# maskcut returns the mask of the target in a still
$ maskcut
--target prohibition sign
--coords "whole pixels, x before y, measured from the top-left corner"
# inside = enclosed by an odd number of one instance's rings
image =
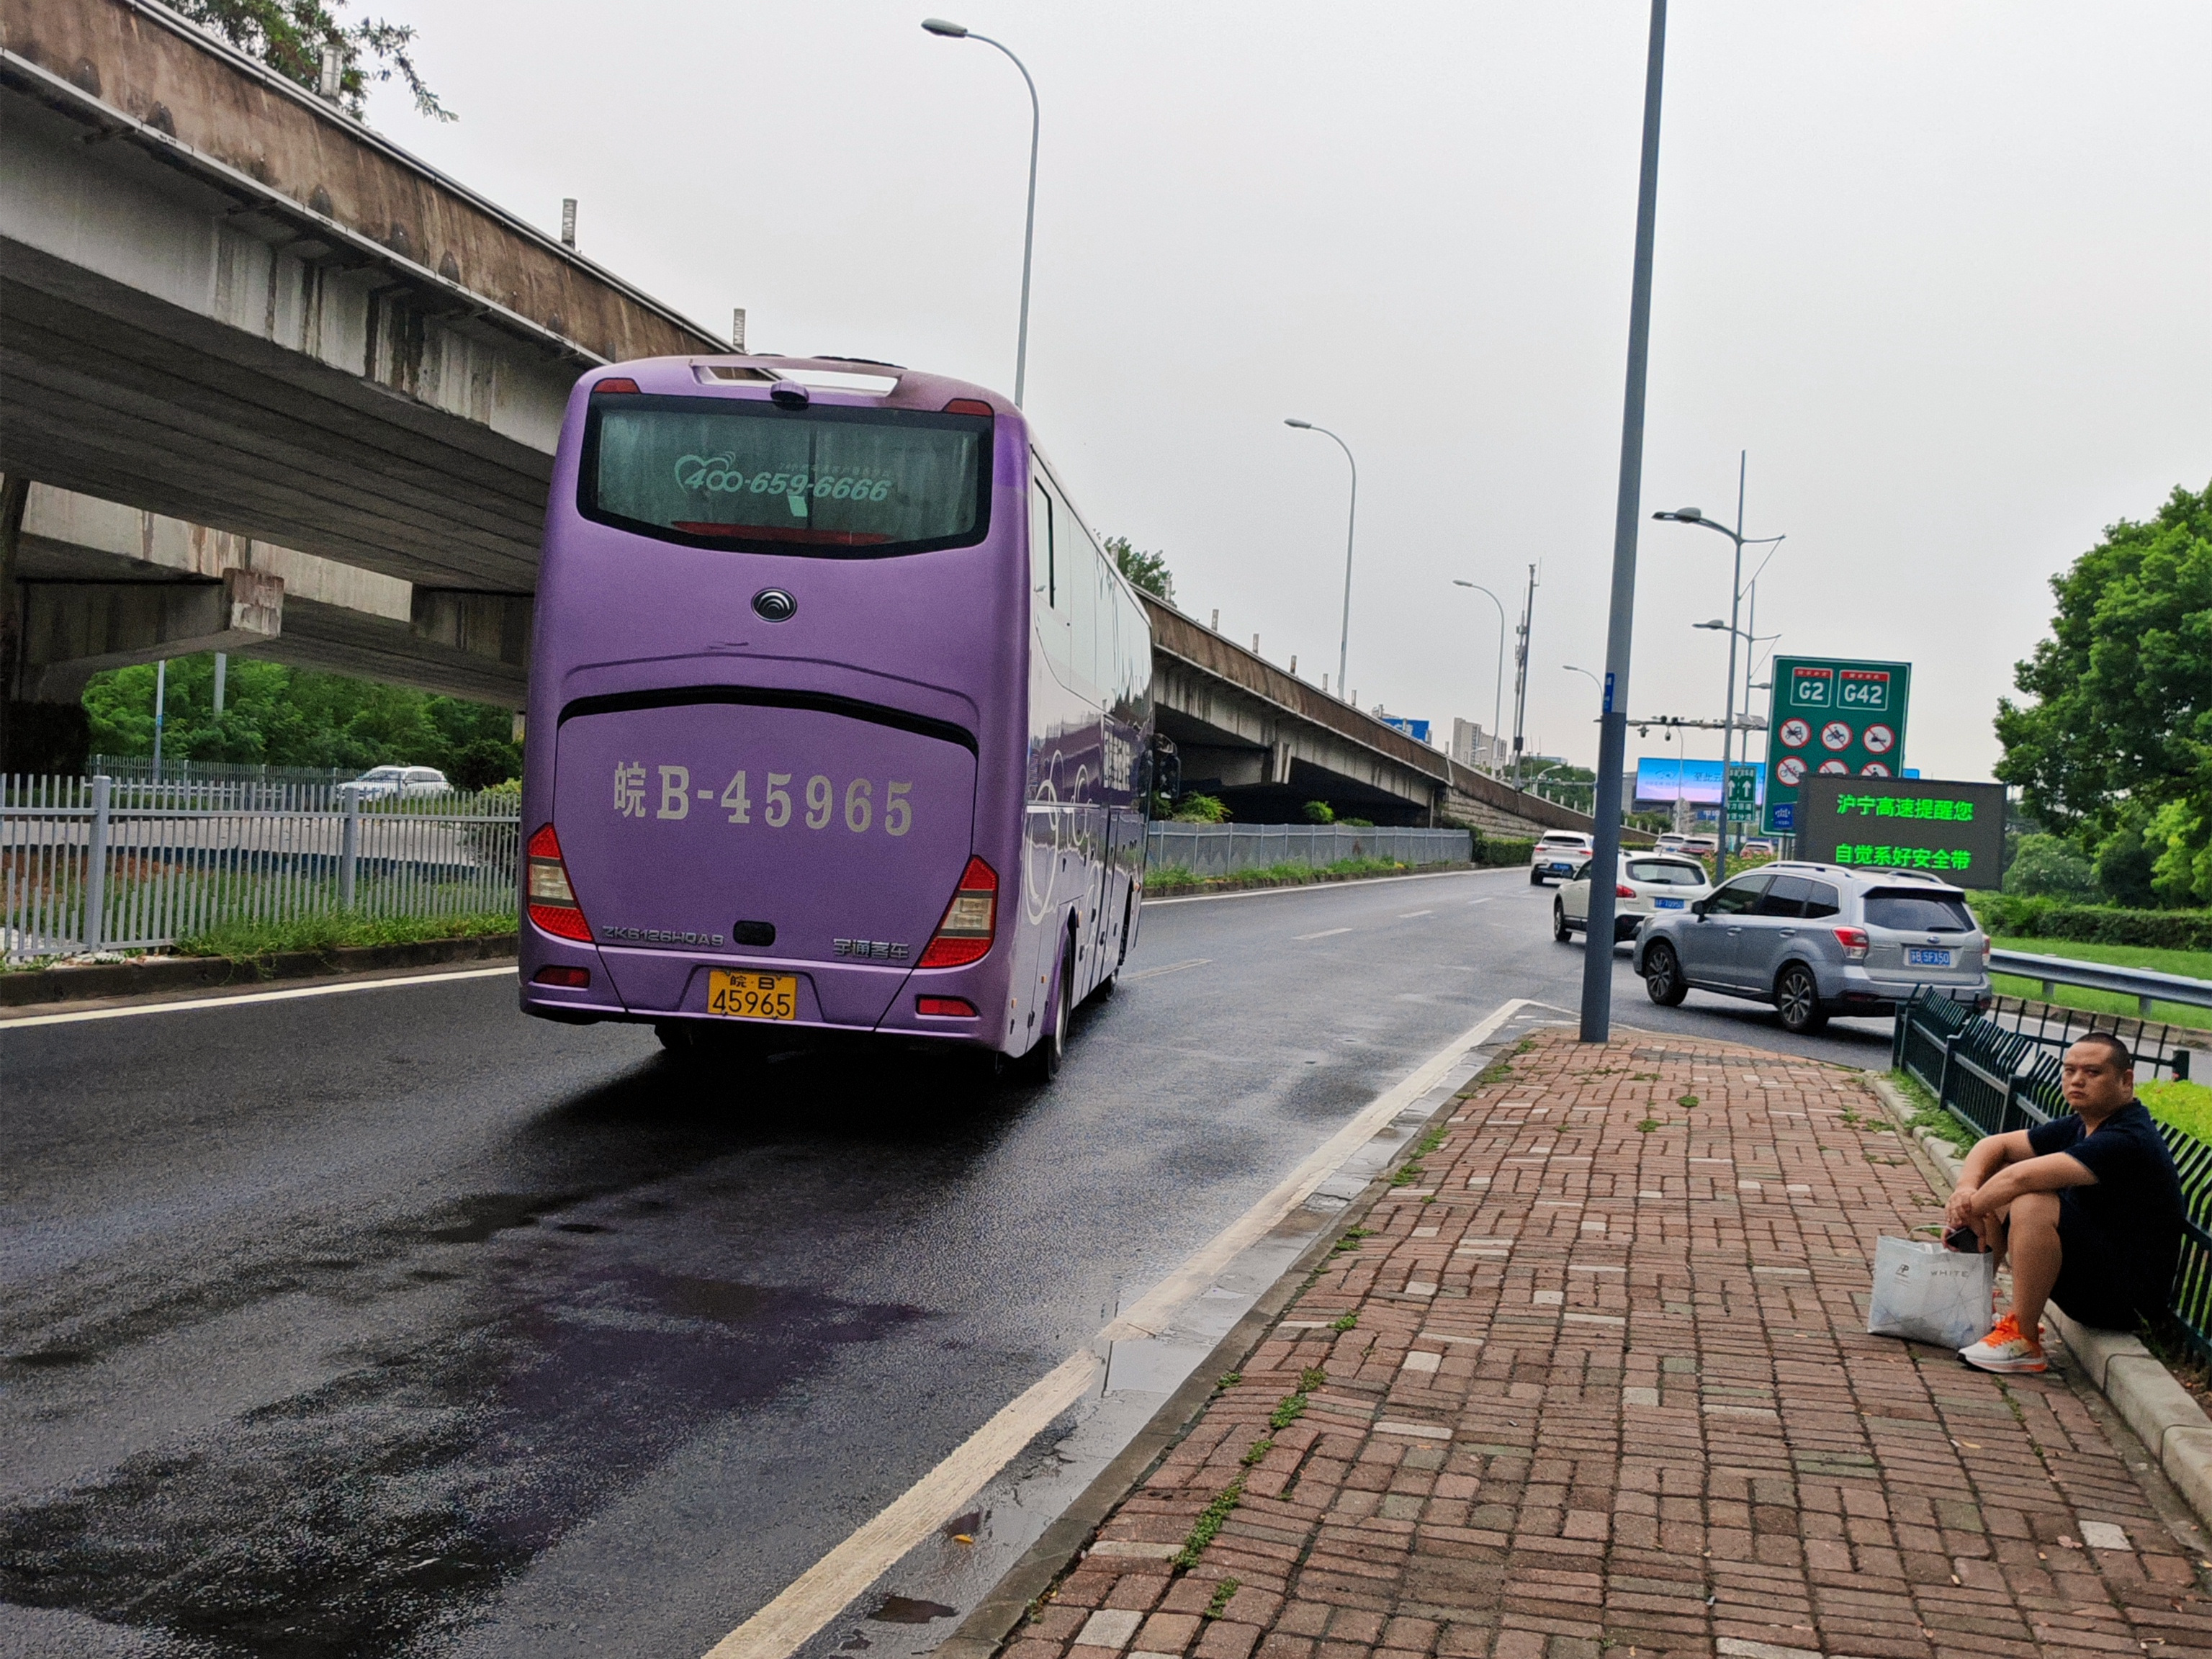
[[[1875,724],[1867,728],[1862,739],[1864,749],[1870,754],[1879,755],[1887,753],[1894,746],[1895,736],[1892,728],[1881,724]],[[1886,770],[1881,775],[1887,775]]]
[[[1784,786],[1794,787],[1803,779],[1807,771],[1807,763],[1801,757],[1790,756],[1780,761],[1777,768],[1777,777]]]
[[[1844,761],[1838,759],[1831,759],[1822,763],[1818,769],[1820,775],[1848,775],[1850,768]]]
[[[1792,718],[1784,721],[1778,734],[1783,744],[1789,748],[1802,748],[1810,740],[1811,730],[1808,722],[1801,718]]]
[[[1890,775],[1889,769],[1884,764],[1879,762],[1869,762],[1860,769],[1860,775],[1868,777],[1886,778]]]
[[[1825,724],[1821,729],[1820,738],[1825,747],[1832,751],[1841,751],[1850,745],[1854,734],[1851,726],[1842,720],[1833,720]]]

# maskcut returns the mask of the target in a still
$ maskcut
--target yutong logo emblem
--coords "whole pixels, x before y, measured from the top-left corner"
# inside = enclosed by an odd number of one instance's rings
[[[721,947],[726,940],[722,933],[635,927],[606,927],[600,929],[603,938],[628,942]]]
[[[860,939],[837,939],[833,941],[833,951],[836,957],[860,959],[903,961],[908,957],[911,947],[907,943]]]

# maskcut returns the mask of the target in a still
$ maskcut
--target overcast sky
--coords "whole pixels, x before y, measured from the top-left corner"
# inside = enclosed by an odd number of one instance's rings
[[[1454,576],[1492,586],[1516,609],[1528,562],[1541,562],[1528,703],[1531,745],[1594,760],[1595,690],[1562,664],[1601,668],[1617,472],[1646,9],[1632,0],[1532,5],[877,3],[399,2],[428,77],[461,119],[434,127],[388,93],[371,102],[374,125],[519,215],[556,228],[562,196],[580,198],[580,243],[592,258],[718,331],[745,305],[755,349],[872,356],[1012,389],[1029,106],[1016,69],[988,46],[928,37],[917,24],[933,4],[1023,55],[1044,107],[1027,407],[1093,528],[1168,554],[1182,608],[1313,680],[1336,667],[1347,476],[1335,445],[1281,423],[1297,415],[1340,432],[1362,466],[1349,677],[1363,703],[1420,717],[1491,719],[1498,618]],[[2049,620],[2048,581],[2118,518],[2149,516],[2173,486],[2212,481],[2212,5],[2179,3],[1676,3],[1670,19],[1644,504],[1733,515],[1739,449],[1750,451],[1747,532],[1789,536],[1759,586],[1758,624],[1789,653],[1903,658],[1915,665],[1907,760],[1931,776],[1987,777],[1995,703]],[[1631,705],[1639,714],[1719,715],[1727,638],[1689,625],[1727,612],[1729,543],[1708,531],[1645,524]]]

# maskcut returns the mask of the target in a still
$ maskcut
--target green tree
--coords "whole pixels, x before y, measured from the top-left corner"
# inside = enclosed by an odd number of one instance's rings
[[[2033,702],[2001,701],[1995,726],[2004,751],[1996,776],[2021,787],[2027,811],[2095,853],[2100,884],[2116,901],[2185,903],[2212,899],[2212,484],[2198,494],[2177,487],[2154,520],[2121,522],[2051,584],[2058,604],[2051,634],[2016,670],[2015,685]]]
[[[483,787],[520,775],[520,750],[510,740],[512,716],[496,707],[234,654],[229,661],[224,714],[218,720],[212,709],[213,658],[205,654],[169,661],[164,711],[163,757],[359,770],[380,763],[438,766],[459,787]],[[95,674],[84,694],[95,753],[143,757],[152,752],[155,668],[137,665]]]
[[[174,0],[178,9],[189,18],[296,82],[311,88],[319,88],[324,46],[335,46],[341,57],[340,100],[356,117],[362,113],[368,85],[398,80],[406,84],[419,113],[441,122],[456,119],[422,81],[413,59],[415,28],[373,18],[349,23],[334,15],[346,0],[332,0],[329,9],[319,0]]]
[[[1123,576],[1137,587],[1170,605],[1174,603],[1173,580],[1164,552],[1135,550],[1127,537],[1109,537],[1103,544]]]

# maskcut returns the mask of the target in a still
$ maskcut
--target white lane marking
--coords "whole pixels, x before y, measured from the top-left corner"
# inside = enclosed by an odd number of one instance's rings
[[[1194,958],[1147,969],[1133,973],[1126,973],[1121,975],[1124,983],[1133,982],[1209,964],[1212,959],[1206,958]]]
[[[709,1649],[703,1659],[787,1659],[908,1553],[932,1534],[1055,1418],[1095,1388],[1103,1363],[1092,1346],[1071,1356],[1000,1412],[908,1491],[810,1567],[764,1607]],[[1436,1086],[1467,1050],[1485,1042],[1529,1000],[1513,998],[1447,1044],[1361,1111],[1261,1199],[1100,1332],[1094,1346],[1156,1334],[1181,1305],[1208,1287],[1229,1261],[1272,1230],[1395,1115]]]
[[[1520,872],[1523,866],[1511,866],[1408,873],[1405,875],[1364,878],[1344,881],[1316,883],[1170,897],[1146,897],[1142,901],[1147,907],[1229,901],[1326,892],[1352,887],[1390,882],[1461,878],[1468,876]]]
[[[1492,902],[1496,896],[1485,896],[1466,902],[1469,907]]]
[[[1350,933],[1354,930],[1348,927],[1340,927],[1295,936],[1294,940],[1301,942],[1327,938]]]
[[[518,970],[515,963],[499,966],[393,977],[374,980],[180,1000],[173,1001],[0,1020],[0,1030],[84,1022],[341,994],[344,994],[514,975]]]
[[[1434,909],[1423,909],[1413,912],[1401,914],[1397,919],[1407,920],[1432,916],[1437,914]]]

